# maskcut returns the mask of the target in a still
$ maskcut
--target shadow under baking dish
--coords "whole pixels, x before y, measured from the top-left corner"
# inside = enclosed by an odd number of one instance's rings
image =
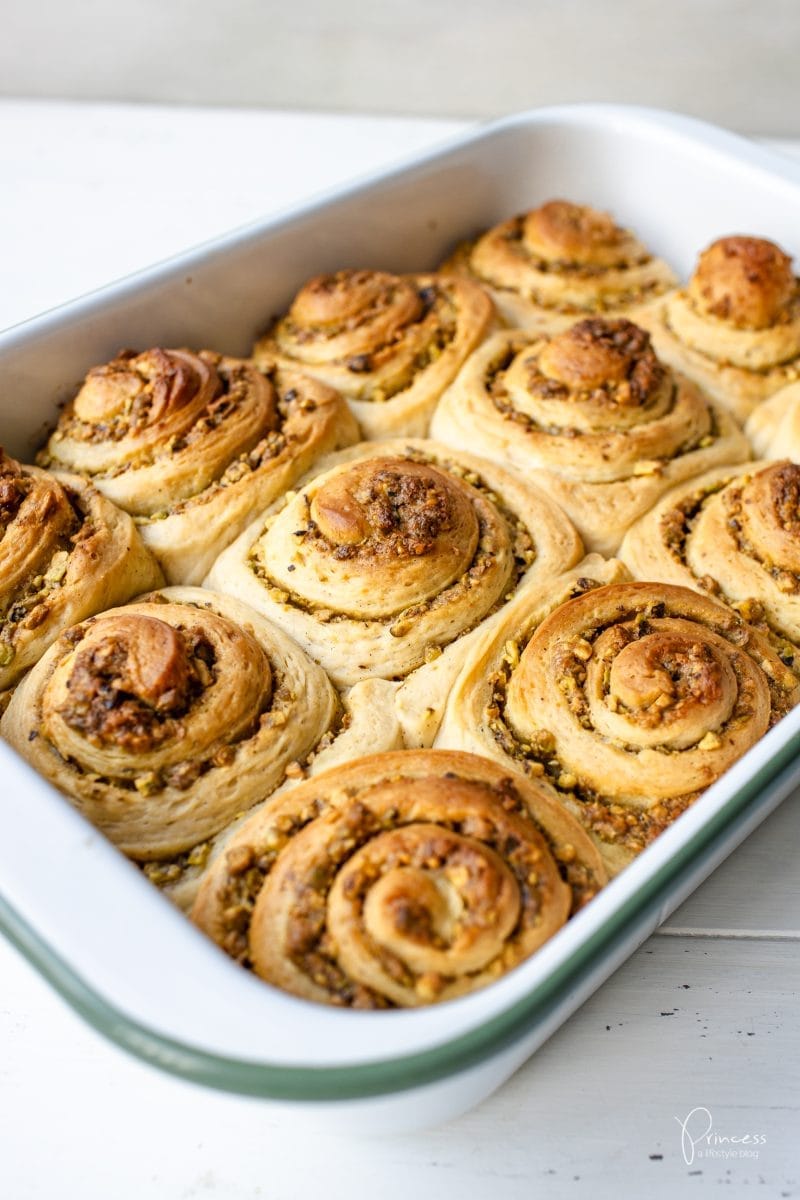
[[[800,777],[800,710],[794,710],[629,867],[531,959],[480,993],[427,1009],[371,1013],[326,1008],[277,992],[234,966],[58,795],[7,747],[0,744],[0,812],[8,835],[0,844],[0,927],[76,1010],[113,1041],[164,1070],[219,1089],[358,1111],[357,1098],[394,1096],[390,1125],[433,1123],[471,1106],[504,1080],[782,799]],[[0,396],[5,397],[4,440],[10,451],[29,459],[43,427],[91,364],[105,360],[122,345],[206,345],[241,354],[308,275],[345,265],[405,270],[431,267],[459,238],[557,194],[605,207],[685,275],[698,249],[719,234],[743,230],[766,234],[795,252],[800,167],[720,130],[670,114],[607,105],[540,110],[483,127],[410,162],[265,223],[257,224],[27,323],[0,337]]]

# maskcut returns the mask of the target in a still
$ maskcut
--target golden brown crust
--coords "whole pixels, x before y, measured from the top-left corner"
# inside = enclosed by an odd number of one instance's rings
[[[608,213],[562,200],[552,200],[526,214],[523,220],[524,239],[531,255],[547,262],[602,268],[626,266],[647,258],[647,251],[630,232],[617,226]]]
[[[255,363],[267,370],[272,363],[298,368],[337,389],[347,399],[366,438],[426,435],[432,409],[467,357],[485,335],[494,316],[491,301],[479,286],[469,281],[446,279],[434,274],[400,276],[369,270],[345,270],[313,278],[299,291],[287,315],[278,321],[254,348]]]
[[[424,744],[432,738],[447,687],[474,631],[517,591],[566,568],[581,555],[580,541],[569,521],[543,494],[494,465],[426,440],[363,444],[341,454],[287,502],[253,525],[216,563],[209,576],[209,586],[235,594],[279,624],[318,660],[337,684],[345,686],[370,677],[405,680],[400,712],[411,744]]]
[[[16,691],[2,721],[2,735],[128,855],[142,862],[167,863],[191,852],[290,779],[302,779],[309,756],[331,757],[339,739],[357,754],[371,742],[389,748],[399,741],[389,695],[365,695],[363,703],[377,704],[386,715],[371,723],[358,711],[359,697],[339,697],[323,672],[289,638],[238,601],[200,589],[171,588],[90,619],[64,633]],[[172,885],[193,860],[151,873],[154,880]],[[354,741],[349,725],[361,726],[361,735]]]
[[[0,692],[12,686],[40,657],[61,632],[71,624],[163,582],[159,566],[143,545],[130,517],[116,508],[82,478],[61,473],[52,474],[35,467],[24,466],[0,451]]]
[[[743,422],[767,398],[800,376],[800,288],[792,271],[791,260],[777,245],[765,239],[738,235],[718,239],[701,254],[688,287],[670,293],[644,313],[641,321],[651,330],[657,351],[666,361],[695,380]]]
[[[697,387],[658,361],[645,331],[628,321],[590,318],[546,338],[513,331],[495,334],[474,354],[440,403],[431,430],[440,441],[459,447],[472,446],[496,461],[508,463],[546,488],[571,517],[589,549],[613,554],[630,524],[674,484],[720,462],[745,459],[749,454],[748,443],[725,410],[712,404]]]
[[[215,558],[256,513],[282,493],[322,455],[357,440],[359,431],[343,400],[329,388],[294,371],[260,373],[251,363],[204,351],[155,349],[138,354],[124,352],[107,364],[92,369],[72,403],[65,408],[41,458],[44,463],[64,466],[90,478],[99,490],[136,518],[143,539],[157,556],[170,583],[199,583]]]
[[[263,979],[298,995],[325,1003],[361,1007],[412,1006],[449,999],[486,985],[528,957],[604,884],[606,874],[596,852],[576,821],[530,783],[486,760],[460,753],[409,751],[367,757],[324,774],[267,807],[244,823],[204,878],[192,915],[197,924],[235,958],[252,966]]]
[[[609,871],[617,871],[656,836],[800,698],[798,680],[764,637],[728,608],[683,587],[646,583],[603,583],[614,566],[588,560],[545,593],[530,593],[508,608],[503,621],[474,649],[455,685],[436,745],[479,750],[533,777],[581,820],[598,844]]]
[[[800,668],[800,466],[785,461],[720,467],[672,490],[628,531],[619,554],[637,579],[659,580],[691,587],[734,607],[745,619],[770,637],[775,648],[787,664]]]
[[[689,294],[702,311],[744,329],[764,329],[789,318],[791,305],[796,295],[797,284],[791,268],[792,260],[775,244],[765,239],[741,236],[732,236],[717,240],[701,254],[688,288]]]
[[[184,730],[177,722],[187,712],[193,697],[212,677],[211,666],[215,658],[213,647],[199,627],[175,628],[156,616],[121,612],[115,620],[99,621],[82,641],[73,661],[65,692],[54,710],[65,725],[104,750],[115,747],[124,752],[147,753]],[[249,643],[250,655],[260,661],[263,676],[262,699],[268,701],[272,681],[268,661],[256,642]]]
[[[674,275],[662,260],[655,259],[631,233],[617,225],[609,214],[563,200],[551,200],[534,210],[502,222],[459,250],[442,268],[476,280],[488,290],[507,325],[531,331],[555,331],[568,327],[580,314],[600,314],[633,316],[675,283]]]
[[[498,556],[508,556],[511,547],[493,511],[467,484],[428,462],[418,462],[394,455],[366,457],[340,473],[327,473],[307,496],[308,526],[301,551],[290,562],[295,571],[290,579],[288,566],[273,564],[279,584],[295,589],[308,603],[325,605],[354,617],[393,618],[411,603],[428,600],[453,584],[468,569],[474,557],[481,534],[497,543]],[[283,523],[297,524],[287,513]]]

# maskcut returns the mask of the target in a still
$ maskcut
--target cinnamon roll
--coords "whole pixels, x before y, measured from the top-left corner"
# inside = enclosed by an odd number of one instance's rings
[[[452,446],[474,448],[491,459],[509,464],[544,487],[572,518],[589,550],[614,553],[629,525],[673,485],[722,462],[738,462],[750,457],[748,443],[726,410],[708,399],[700,388],[658,360],[646,332],[629,321],[594,318],[579,322],[560,334],[537,338],[515,331],[496,333],[473,355],[442,400],[432,421],[432,436]]]
[[[205,860],[209,841],[236,818],[288,782],[302,779],[310,765],[324,768],[376,744],[387,748],[399,743],[390,685],[382,684],[340,697],[321,669],[284,634],[238,601],[196,588],[170,588],[88,619],[64,632],[18,687],[0,725],[3,737],[130,858],[150,865],[148,872],[156,883],[179,886]]]
[[[65,468],[88,477],[100,491],[135,518],[143,539],[160,561],[169,583],[199,583],[218,554],[264,507],[278,497],[323,454],[358,440],[358,428],[341,398],[323,385],[292,370],[271,371],[265,376],[250,363],[206,351],[152,349],[140,354],[124,351],[109,363],[92,369],[73,401],[67,405],[40,458],[42,465]]]
[[[676,818],[800,699],[798,680],[763,636],[728,607],[684,587],[640,582],[593,586],[608,578],[611,565],[593,565],[590,558],[545,595],[541,592],[522,597],[507,609],[493,631],[476,646],[455,685],[437,740],[437,745],[481,752],[528,775],[579,819],[595,841],[611,874],[619,870]],[[573,596],[552,609],[565,592]]]
[[[631,232],[618,226],[609,214],[557,198],[493,227],[472,242],[463,244],[441,269],[474,279],[488,291],[498,312],[509,326],[536,332],[565,329],[583,314],[637,317],[638,312],[676,283],[668,264],[653,256]]]
[[[718,239],[701,254],[688,287],[672,292],[642,315],[642,321],[651,331],[658,353],[673,366],[696,381],[743,422],[759,403],[800,376],[800,292],[789,255],[767,239],[745,236],[731,236]]]
[[[369,677],[406,680],[398,701],[409,744],[429,744],[438,721],[444,697],[473,631],[518,591],[565,569],[581,555],[580,541],[568,519],[539,491],[492,464],[426,440],[397,441],[359,445],[337,456],[334,463],[252,526],[218,559],[208,578],[208,586],[240,597],[292,635],[341,687]]]
[[[81,619],[162,583],[160,568],[143,544],[130,517],[120,511],[82,478],[62,473],[55,475],[35,467],[22,465],[0,450],[0,695],[14,685],[64,629]]]
[[[767,634],[786,665],[800,667],[800,466],[785,461],[720,467],[672,490],[628,531],[619,553],[635,578],[685,585],[705,592],[734,607],[748,622]]]
[[[304,784],[247,820],[204,878],[192,915],[197,924],[233,957],[269,983],[310,1001],[359,1008],[413,1007],[465,995],[497,979],[530,956],[567,921],[571,914],[593,897],[606,879],[600,858],[578,823],[531,782],[473,755],[429,751],[405,752],[369,756]]]
[[[485,336],[494,315],[490,299],[476,283],[431,274],[399,276],[372,270],[346,270],[313,278],[299,291],[289,310],[254,346],[255,363],[267,370],[274,364],[299,369],[338,390],[347,400],[366,438],[372,439],[402,435],[425,436],[434,406],[467,357]]]

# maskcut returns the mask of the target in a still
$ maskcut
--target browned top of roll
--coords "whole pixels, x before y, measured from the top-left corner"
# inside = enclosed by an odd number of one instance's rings
[[[689,285],[689,294],[702,311],[741,328],[755,330],[767,328],[788,317],[790,304],[796,293],[796,282],[792,269],[792,259],[770,240],[749,236],[730,236],[716,240],[701,255]]]
[[[332,274],[318,275],[307,282],[294,299],[288,316],[296,326],[310,326],[339,327],[357,340],[356,329],[374,319],[383,311],[386,324],[381,331],[388,340],[392,331],[417,318],[422,312],[422,301],[411,282],[385,272],[365,270],[344,269]]]
[[[348,464],[321,477],[274,522],[267,537],[272,576],[307,603],[318,604],[365,618],[392,614],[442,592],[468,571],[481,539],[497,553],[496,564],[503,581],[508,575],[508,535],[501,517],[480,493],[439,465],[391,455],[381,455]],[[302,531],[297,526],[301,516],[305,519]]]
[[[684,587],[634,581],[595,589],[560,606],[544,620],[526,646],[508,688],[509,714],[513,727],[527,744],[536,744],[537,730],[546,729],[555,746],[554,758],[568,768],[568,777],[635,807],[648,807],[655,800],[691,794],[709,785],[798,700],[797,679],[764,638],[723,605]]]
[[[176,723],[209,678],[214,649],[198,627],[182,630],[152,616],[120,614],[113,623],[99,621],[78,652],[67,682],[68,698],[58,711],[67,725],[97,746],[114,745],[133,754],[147,751],[180,732]]]
[[[202,744],[224,736],[227,727],[238,724],[244,731],[269,699],[272,677],[267,656],[253,636],[209,612],[182,625],[167,621],[140,605],[102,616],[64,636],[76,643],[75,653],[63,663],[57,687],[49,689],[43,703],[44,726],[50,728],[58,749],[73,761],[81,761],[85,752],[88,769],[102,767],[111,776],[115,766],[125,771],[144,756],[158,754],[183,761],[195,737],[198,755]],[[244,714],[237,714],[231,702],[232,681],[228,682],[227,702],[215,713],[208,697],[201,700],[223,665],[238,672],[238,692],[252,692]],[[254,677],[249,688],[244,685],[247,671]],[[205,728],[209,721],[217,723],[211,731]]]
[[[121,426],[124,417],[125,429],[176,423],[175,433],[190,426],[197,410],[205,406],[222,390],[217,372],[212,362],[192,353],[153,348],[139,354],[124,350],[110,362],[91,368],[74,401],[73,410],[78,420],[102,427],[106,436],[114,437],[115,427]]]
[[[454,998],[492,981],[530,955],[594,895],[606,879],[601,861],[577,821],[530,782],[474,755],[439,751],[403,751],[365,757],[320,775],[258,811],[240,827],[206,874],[193,910],[193,920],[234,957],[251,965],[263,979],[307,999],[357,1007],[411,1006]]]
[[[93,478],[105,494],[129,512],[147,516],[197,496],[245,457],[249,471],[276,452],[278,435],[289,436],[275,386],[250,363],[211,352],[156,348],[139,353],[124,350],[112,360],[90,370],[73,401],[64,408],[57,427],[40,457],[44,465],[57,464]]]
[[[44,525],[52,528],[56,525],[62,532],[77,524],[78,519],[70,504],[64,488],[54,477],[28,470],[0,448],[0,538],[10,534],[17,540],[40,542]],[[2,583],[6,584],[5,571]]]
[[[389,561],[424,558],[432,554],[469,558],[477,542],[478,522],[466,492],[453,477],[431,465],[398,458],[386,457],[357,462],[348,472],[333,476],[316,491],[310,506],[311,516],[319,531],[339,558],[353,558],[362,549]]]
[[[523,237],[529,252],[545,262],[604,268],[627,265],[647,256],[644,249],[633,235],[616,224],[608,213],[561,199],[554,199],[527,213],[524,218]]]
[[[647,400],[664,379],[665,371],[653,351],[648,334],[630,321],[590,318],[579,322],[564,332],[553,337],[542,352],[538,360],[539,388],[554,394],[553,382],[563,385],[559,392],[592,392],[601,388],[606,396],[611,395],[618,404],[636,404]]]

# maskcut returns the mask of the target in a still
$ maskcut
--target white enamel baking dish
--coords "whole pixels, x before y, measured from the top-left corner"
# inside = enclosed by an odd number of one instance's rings
[[[233,965],[56,793],[4,745],[0,745],[0,927],[80,1013],[109,1038],[160,1068],[209,1086],[295,1104],[299,1113],[362,1132],[423,1127],[466,1111],[505,1080],[783,798],[800,778],[800,708],[778,725],[575,919],[530,960],[491,987],[464,999],[417,1011],[355,1012],[314,1006],[269,988]],[[124,280],[0,336],[0,439],[14,453],[29,460],[59,402],[92,366],[123,346],[189,345],[245,354],[255,336],[309,275],[343,266],[371,266],[403,271],[434,266],[454,241],[555,195],[607,207],[685,275],[698,249],[723,232],[745,231],[772,237],[799,255],[800,167],[721,130],[681,117],[643,109],[586,105],[540,110],[481,127],[407,163]]]

